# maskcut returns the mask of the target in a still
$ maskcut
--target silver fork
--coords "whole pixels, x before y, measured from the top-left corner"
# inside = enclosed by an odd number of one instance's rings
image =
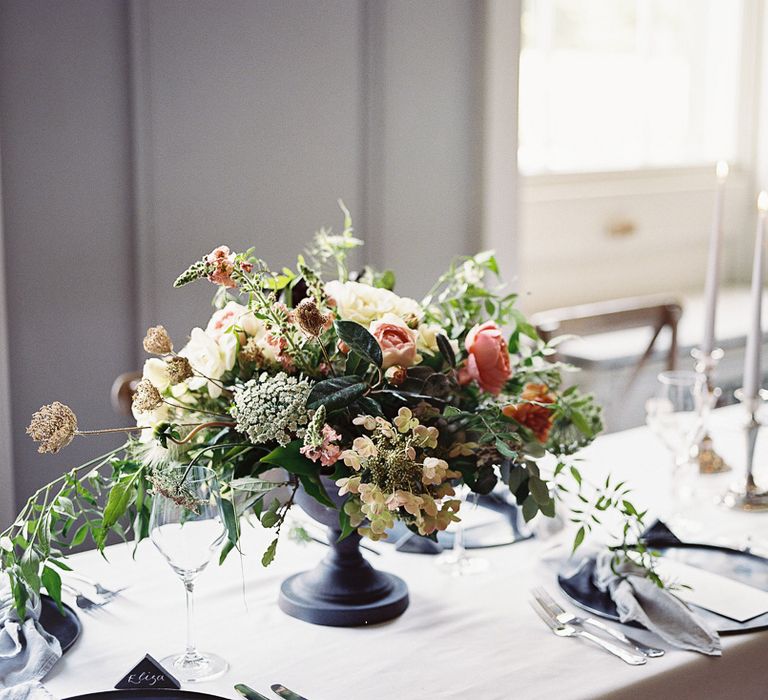
[[[113,589],[107,588],[100,583],[75,572],[67,572],[66,575],[79,580],[93,587],[96,593],[101,596],[111,598],[116,596],[128,588],[128,585]]]
[[[536,600],[530,600],[529,603],[536,613],[557,636],[564,637],[577,637],[587,639],[605,650],[621,659],[626,663],[635,666],[647,664],[647,658],[643,655],[633,652],[626,648],[597,636],[583,629],[559,622],[547,612],[545,608]]]
[[[536,587],[532,592],[536,600],[560,623],[580,626],[589,625],[606,633],[621,642],[628,645],[638,652],[648,657],[653,658],[661,657],[665,654],[664,650],[648,646],[618,630],[613,628],[594,618],[583,618],[567,611],[558,604],[543,587]]]
[[[68,591],[75,596],[75,602],[78,608],[86,612],[92,612],[101,609],[110,602],[114,596],[110,597],[104,597],[100,600],[95,600],[87,596],[69,584],[62,582],[62,588]]]

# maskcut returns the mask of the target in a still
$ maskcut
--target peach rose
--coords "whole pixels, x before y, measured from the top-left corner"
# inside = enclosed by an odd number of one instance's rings
[[[510,375],[510,358],[506,343],[501,330],[495,322],[488,321],[480,325],[474,326],[469,332],[465,340],[465,345],[468,355],[466,369],[470,377],[478,383],[483,390],[495,395],[499,395]]]
[[[381,347],[383,355],[383,369],[396,365],[407,367],[414,365],[421,359],[417,353],[416,345],[417,335],[415,331],[409,328],[401,318],[389,312],[381,319],[371,323],[369,330]]]

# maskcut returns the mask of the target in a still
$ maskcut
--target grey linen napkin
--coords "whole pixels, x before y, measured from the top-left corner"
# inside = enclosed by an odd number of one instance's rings
[[[0,700],[56,700],[52,694],[41,684],[37,681],[30,681],[5,689],[0,689]]]
[[[621,622],[635,621],[658,635],[671,645],[709,655],[721,655],[721,644],[719,635],[713,630],[682,601],[667,590],[659,587],[643,575],[643,569],[629,561],[622,562],[617,569],[620,575],[615,574],[611,567],[612,551],[602,551],[597,556],[593,583],[601,590],[609,592],[616,606]]]
[[[38,681],[46,675],[63,654],[58,640],[44,630],[38,621],[42,604],[38,595],[28,603],[26,618],[21,622],[15,609],[9,581],[3,575],[0,579],[0,698],[6,697],[2,690],[32,681]],[[36,697],[33,695],[22,695],[18,697]],[[13,699],[18,696],[10,695]]]

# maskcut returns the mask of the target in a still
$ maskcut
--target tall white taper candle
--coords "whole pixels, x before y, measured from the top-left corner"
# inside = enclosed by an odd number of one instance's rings
[[[719,274],[723,232],[722,224],[725,186],[729,171],[728,163],[724,161],[719,161],[716,167],[717,185],[714,210],[709,242],[708,260],[705,284],[705,316],[704,331],[701,343],[701,352],[703,357],[710,355],[715,348],[716,339],[715,328],[717,301],[719,286]]]
[[[752,305],[751,323],[747,339],[743,386],[744,398],[749,399],[758,398],[762,383],[761,359],[762,343],[762,306],[765,238],[766,232],[766,214],[768,210],[768,192],[762,190],[758,197],[758,217],[753,264],[751,295]]]

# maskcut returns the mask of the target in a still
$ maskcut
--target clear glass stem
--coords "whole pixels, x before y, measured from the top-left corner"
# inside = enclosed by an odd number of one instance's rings
[[[186,598],[186,648],[184,658],[184,662],[193,662],[199,660],[200,656],[196,649],[194,641],[194,579],[184,579],[183,582],[185,588]]]

